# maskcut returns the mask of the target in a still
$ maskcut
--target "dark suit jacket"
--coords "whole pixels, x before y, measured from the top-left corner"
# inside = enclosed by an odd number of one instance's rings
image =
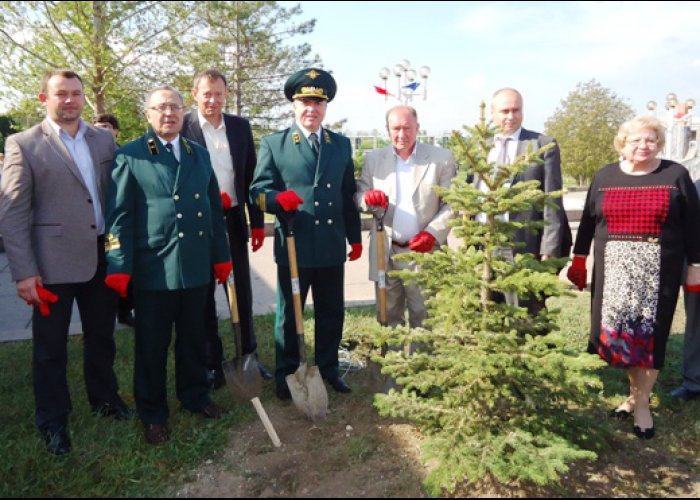
[[[45,284],[62,284],[87,282],[94,276],[98,265],[97,238],[93,203],[100,203],[104,206],[115,149],[114,139],[109,132],[89,125],[85,137],[92,157],[99,199],[93,200],[80,172],[61,139],[45,119],[40,124],[8,138],[0,194],[0,226],[13,280],[17,281],[39,275]]]
[[[233,165],[235,173],[235,193],[238,203],[242,210],[240,210],[243,226],[247,226],[245,215],[244,205],[247,205],[251,228],[264,228],[264,213],[255,205],[249,202],[249,188],[253,178],[256,162],[255,146],[250,125],[247,119],[224,113],[223,116]],[[185,114],[181,135],[197,143],[206,148],[206,142],[198,118],[198,113],[195,111]],[[248,239],[248,235],[244,234],[244,238]]]
[[[346,241],[351,244],[361,242],[361,230],[360,217],[354,202],[356,187],[350,141],[342,135],[323,129],[318,161],[300,128],[295,126],[262,138],[259,157],[251,192],[251,201],[256,203],[267,212],[278,215],[275,230],[275,257],[278,264],[288,266],[285,226],[280,223],[280,216],[283,211],[276,199],[280,192],[293,189],[304,201],[299,207],[294,219],[298,265],[303,268],[329,267],[343,265],[346,259]]]
[[[572,238],[567,216],[563,208],[562,197],[552,201],[556,202],[557,208],[545,206],[543,210],[539,207],[534,207],[530,210],[511,215],[512,220],[522,221],[535,220],[545,220],[549,223],[544,229],[533,232],[528,229],[519,230],[516,234],[517,241],[525,243],[525,247],[516,250],[520,253],[532,253],[536,255],[547,255],[555,257],[568,256],[572,243]],[[562,190],[562,184],[560,152],[557,144],[543,155],[544,163],[531,165],[513,179],[513,184],[522,181],[539,180],[540,188],[547,193]],[[517,151],[518,156],[527,152],[530,144],[534,151],[554,141],[554,138],[522,128],[518,142]]]

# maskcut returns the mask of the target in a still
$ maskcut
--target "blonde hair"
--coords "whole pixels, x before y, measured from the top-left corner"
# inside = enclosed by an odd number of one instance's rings
[[[614,147],[617,152],[621,153],[628,136],[636,132],[643,130],[651,130],[655,132],[658,140],[658,151],[663,150],[665,143],[665,128],[662,122],[655,117],[647,115],[641,115],[622,123],[614,140]]]

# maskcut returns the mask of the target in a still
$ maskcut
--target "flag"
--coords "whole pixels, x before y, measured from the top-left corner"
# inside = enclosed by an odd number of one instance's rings
[[[381,94],[382,95],[391,95],[387,90],[381,87],[379,87],[375,85],[374,87],[377,93]]]
[[[408,88],[412,90],[412,91],[416,91],[416,90],[420,84],[419,82],[412,82],[412,83],[405,85],[401,88]]]

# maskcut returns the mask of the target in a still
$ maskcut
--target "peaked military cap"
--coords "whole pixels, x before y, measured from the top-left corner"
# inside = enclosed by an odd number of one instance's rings
[[[330,73],[318,68],[306,68],[291,75],[287,80],[284,87],[285,95],[290,102],[298,98],[315,98],[330,101],[334,98],[337,88],[336,82]]]

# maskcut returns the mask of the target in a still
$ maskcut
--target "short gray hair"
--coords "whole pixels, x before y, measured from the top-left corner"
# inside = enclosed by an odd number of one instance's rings
[[[159,91],[170,91],[174,93],[179,97],[181,104],[185,105],[184,104],[184,100],[182,94],[178,90],[171,86],[167,85],[162,85],[149,90],[146,94],[143,107],[145,111],[149,107],[150,100],[155,93]]]
[[[386,113],[385,117],[385,121],[387,129],[389,128],[389,118],[393,112],[399,109],[404,109],[409,111],[418,123],[417,112],[413,107],[405,105],[398,105],[389,109]]]

